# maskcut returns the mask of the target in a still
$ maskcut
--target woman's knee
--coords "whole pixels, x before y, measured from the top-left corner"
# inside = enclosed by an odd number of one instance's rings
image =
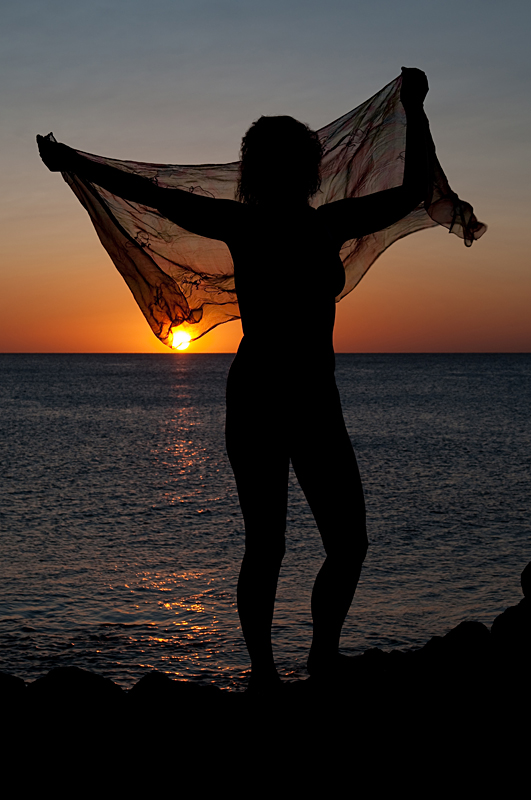
[[[250,535],[246,532],[245,557],[248,559],[256,559],[266,563],[280,563],[283,559],[286,548],[284,535],[269,536],[265,535],[261,536]]]
[[[369,543],[365,530],[362,534],[358,533],[354,535],[346,535],[342,537],[335,537],[334,541],[325,543],[325,550],[328,558],[334,559],[348,567],[354,564],[362,564],[367,554]]]

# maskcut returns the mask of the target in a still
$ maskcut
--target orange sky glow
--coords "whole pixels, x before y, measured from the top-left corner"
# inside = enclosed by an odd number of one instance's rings
[[[497,259],[507,261],[507,254],[500,252],[495,231],[490,231],[470,248],[441,229],[430,229],[396,243],[377,261],[356,289],[338,304],[334,344],[337,352],[527,352],[531,346],[531,322],[528,307],[529,291],[521,290],[529,281],[522,254],[520,258],[521,284],[508,282],[504,269],[497,269]],[[28,249],[17,256],[18,266],[4,283],[0,335],[3,352],[117,352],[168,353],[180,358],[184,353],[235,352],[241,337],[240,321],[221,325],[180,353],[169,349],[155,338],[127,287],[99,243],[87,218],[78,213],[73,196],[73,229],[67,241],[48,239],[41,251]],[[289,347],[278,330],[272,338],[276,347]],[[37,258],[40,266],[28,281],[19,278],[30,273]],[[518,252],[513,253],[513,269],[518,265]],[[319,325],[316,319],[315,338],[319,339]],[[70,191],[63,185],[68,200]],[[79,241],[73,242],[77,230]]]
[[[398,241],[383,254],[353,292],[338,305],[335,338],[336,352],[528,352],[531,348],[531,275],[528,238],[531,114],[528,101],[531,79],[528,55],[529,6],[509,1],[508,10],[473,0],[453,15],[436,3],[425,7],[420,17],[413,1],[401,6],[382,0],[380,13],[372,2],[337,4],[338,14],[316,3],[274,3],[266,10],[254,0],[227,17],[225,4],[209,4],[211,18],[207,21],[191,5],[184,18],[175,5],[159,0],[159,15],[141,3],[128,4],[126,17],[93,14],[88,5],[54,3],[29,15],[20,4],[9,4],[1,36],[7,55],[1,92],[5,123],[0,133],[3,188],[0,198],[0,352],[150,352],[182,357],[195,352],[235,352],[242,334],[239,321],[220,326],[182,352],[172,351],[155,338],[128,289],[99,242],[88,217],[59,174],[50,174],[39,159],[34,136],[50,132],[75,148],[118,158],[163,163],[220,163],[237,160],[241,135],[260,114],[290,114],[317,129],[358,105],[399,74],[401,64],[424,68],[431,87],[425,104],[440,161],[452,187],[489,229],[471,248],[443,229],[430,229]],[[285,330],[272,332],[274,347],[290,347]],[[56,26],[53,8],[62,24]]]

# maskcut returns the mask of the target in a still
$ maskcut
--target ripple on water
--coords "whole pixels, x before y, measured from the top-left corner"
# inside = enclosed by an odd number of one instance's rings
[[[236,580],[243,549],[243,532],[234,481],[224,449],[224,386],[232,356],[16,356],[1,356],[3,379],[0,385],[2,440],[2,551],[4,594],[0,632],[3,670],[32,680],[58,664],[84,666],[129,687],[148,670],[157,669],[182,678],[238,688],[243,685],[248,664],[235,605]],[[531,356],[425,356],[339,355],[337,375],[346,421],[356,450],[366,494],[371,546],[341,643],[346,653],[358,653],[369,647],[417,647],[468,617],[489,624],[502,609],[520,600],[519,572],[531,558],[529,511],[531,445],[529,418]],[[311,634],[310,598],[312,585],[324,553],[305,499],[291,475],[288,547],[279,585],[273,635],[278,663],[283,674],[303,675]]]

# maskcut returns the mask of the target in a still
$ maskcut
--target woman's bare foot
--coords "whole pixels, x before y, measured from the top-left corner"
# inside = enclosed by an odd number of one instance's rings
[[[307,663],[307,669],[311,677],[318,678],[331,678],[351,673],[354,666],[354,658],[336,652],[332,654],[319,654],[311,651]]]
[[[283,684],[276,670],[268,670],[264,671],[252,669],[247,689],[247,692],[258,695],[268,695],[276,693],[282,688]]]

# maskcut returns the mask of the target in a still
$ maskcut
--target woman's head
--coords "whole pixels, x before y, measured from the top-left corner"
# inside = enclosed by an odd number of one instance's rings
[[[306,125],[288,116],[261,116],[249,129],[242,140],[241,151],[240,173],[237,190],[237,197],[242,202],[250,204],[266,203],[286,200],[297,203],[306,202],[318,191],[320,184],[320,166],[322,155],[322,147],[317,134]]]

